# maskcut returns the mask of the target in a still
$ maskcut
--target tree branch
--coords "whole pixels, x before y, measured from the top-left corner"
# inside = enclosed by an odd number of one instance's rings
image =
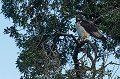
[[[93,73],[95,77],[94,71],[96,71],[95,64],[96,64],[97,56],[97,47],[92,43],[88,40],[83,41],[85,40],[80,41],[75,38],[74,35],[70,34],[63,33],[59,31],[56,32],[54,37],[51,37],[53,38],[57,36],[59,37],[60,36],[66,36],[70,37],[75,41],[76,45],[75,49],[74,50],[73,57],[72,58],[74,62],[76,73],[77,78],[80,79],[84,79],[83,76],[84,76],[83,71],[82,67],[81,69],[79,65],[78,55],[79,51],[83,51],[85,54],[85,56],[86,54],[91,61],[92,62],[92,66],[91,67],[87,67],[85,68],[90,70],[90,68],[93,72]],[[94,59],[91,54],[89,53],[91,52],[88,52],[85,50],[81,48],[85,43],[87,43],[91,46],[94,51],[94,57],[95,55]],[[52,38],[50,38],[49,38],[46,40],[51,39]]]
[[[65,36],[72,37],[76,44],[78,44],[78,42],[75,37],[71,34],[61,33],[63,32],[57,32],[57,35],[60,36]]]

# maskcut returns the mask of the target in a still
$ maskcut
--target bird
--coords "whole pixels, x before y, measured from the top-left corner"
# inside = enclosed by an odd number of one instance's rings
[[[80,14],[76,16],[76,31],[77,31],[79,35],[82,39],[83,40],[85,41],[87,38],[91,36],[101,40],[103,43],[107,43],[107,40],[105,36],[104,38],[104,36],[100,30],[98,29],[97,25],[94,25],[96,24],[90,21],[87,21],[83,15]]]

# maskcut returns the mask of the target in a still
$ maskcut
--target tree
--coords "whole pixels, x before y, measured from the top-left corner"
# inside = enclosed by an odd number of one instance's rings
[[[11,18],[13,21],[14,25],[6,28],[4,31],[5,34],[9,34],[10,36],[11,37],[15,39],[17,45],[21,50],[20,54],[18,57],[17,62],[16,60],[17,67],[22,74],[21,79],[76,79],[83,79],[87,78],[92,79],[102,79],[106,75],[111,78],[112,78],[112,72],[110,69],[106,70],[106,67],[111,64],[115,65],[119,65],[119,64],[112,61],[108,63],[107,64],[105,60],[111,55],[113,55],[117,58],[119,58],[120,56],[119,51],[120,53],[120,45],[119,47],[120,41],[120,23],[119,25],[120,17],[120,7],[119,0],[113,0],[109,1],[103,0],[2,0],[2,12],[5,16],[7,18]],[[94,38],[89,39],[91,40],[81,41],[80,42],[79,37],[76,33],[75,24],[75,17],[77,13],[80,13],[84,15],[87,19],[87,20],[92,21],[101,29],[108,39],[108,44],[106,50],[104,50],[104,46],[102,45],[101,41]],[[100,67],[98,69],[96,65],[98,62],[102,62]],[[65,69],[66,64],[67,65],[70,64],[68,70]],[[106,51],[107,53],[104,52]],[[80,56],[77,55],[79,54]]]

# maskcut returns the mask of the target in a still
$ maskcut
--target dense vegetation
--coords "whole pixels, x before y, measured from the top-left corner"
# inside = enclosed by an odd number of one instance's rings
[[[2,12],[5,16],[7,18],[11,18],[14,24],[13,26],[9,26],[5,28],[4,33],[10,35],[10,37],[14,38],[17,45],[20,49],[21,51],[16,62],[17,66],[17,67],[22,74],[21,79],[86,79],[84,78],[91,79],[101,79],[105,77],[106,74],[110,79],[113,79],[113,75],[112,72],[114,71],[106,67],[109,65],[119,65],[119,63],[112,61],[110,61],[106,62],[106,61],[111,55],[118,59],[119,59],[120,55],[120,45],[119,47],[120,41],[120,0],[2,0]],[[80,40],[75,28],[75,18],[78,13],[80,13],[84,15],[87,20],[92,21],[97,25],[99,29],[101,29],[104,34],[108,40],[107,46],[104,50],[104,46],[100,40],[94,38],[90,38],[89,41],[83,42],[77,42]],[[119,76],[114,76],[118,79]],[[99,66],[96,64],[100,64]]]

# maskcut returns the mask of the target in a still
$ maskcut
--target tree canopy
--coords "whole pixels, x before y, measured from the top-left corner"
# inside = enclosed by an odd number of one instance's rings
[[[13,22],[13,26],[9,26],[5,28],[4,33],[10,35],[10,37],[14,38],[17,45],[21,50],[20,54],[18,57],[17,62],[16,60],[17,67],[22,74],[21,79],[76,79],[83,79],[87,78],[92,79],[100,79],[104,77],[106,75],[112,79],[112,72],[110,69],[106,70],[107,65],[119,65],[119,64],[112,61],[108,63],[106,63],[106,59],[112,55],[116,58],[119,59],[120,55],[120,20],[120,0],[2,0],[2,12],[5,16],[7,18],[11,18]],[[79,12],[80,13],[85,16],[86,19],[96,24],[102,31],[108,40],[107,46],[104,50],[104,46],[100,40],[93,38],[91,38],[85,41],[80,41],[80,40],[75,28],[76,16]],[[102,62],[100,66],[98,67],[95,65],[100,62]],[[68,69],[65,68],[67,65]]]

